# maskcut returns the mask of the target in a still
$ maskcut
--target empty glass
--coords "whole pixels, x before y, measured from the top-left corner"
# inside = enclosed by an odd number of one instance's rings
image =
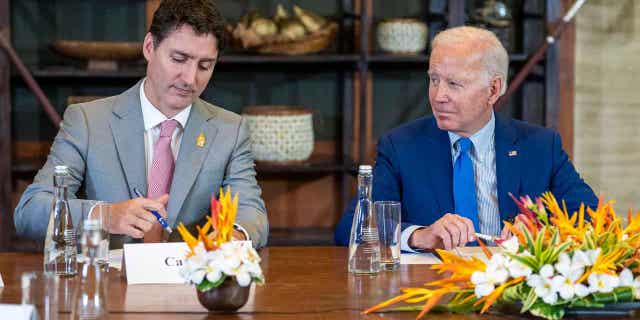
[[[60,278],[53,273],[37,272],[26,272],[21,274],[22,301],[22,305],[34,305],[37,316],[31,318],[42,320],[58,320],[58,294]]]
[[[79,242],[83,241],[82,236],[86,222],[91,221],[101,232],[101,240],[96,251],[95,261],[104,271],[108,271],[109,265],[109,248],[110,236],[108,231],[110,220],[110,207],[109,203],[103,202],[98,202],[94,204],[86,201],[83,205],[83,219],[78,223],[79,227],[78,235],[80,235]],[[87,261],[87,253],[82,249],[80,253],[81,261]]]
[[[83,228],[80,240],[81,247],[85,260],[81,270],[79,282],[73,296],[71,314],[71,318],[75,320],[102,319],[108,319],[107,300],[107,291],[108,279],[107,275],[98,264],[96,258],[101,246],[103,232],[100,220],[96,219],[85,219],[83,222]]]
[[[401,203],[396,201],[376,201],[374,204],[374,211],[378,221],[378,228],[380,244],[380,257],[381,269],[386,270],[394,270],[399,268],[400,262],[400,258],[401,218]]]

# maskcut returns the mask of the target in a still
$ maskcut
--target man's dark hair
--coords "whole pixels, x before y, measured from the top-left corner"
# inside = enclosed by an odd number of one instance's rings
[[[186,24],[192,27],[197,35],[205,35],[210,34],[214,35],[217,40],[218,48],[218,53],[222,52],[226,44],[226,38],[225,29],[226,21],[219,11],[213,0],[163,0],[155,12],[153,18],[149,31],[153,35],[154,41],[154,47],[156,47],[172,32]]]

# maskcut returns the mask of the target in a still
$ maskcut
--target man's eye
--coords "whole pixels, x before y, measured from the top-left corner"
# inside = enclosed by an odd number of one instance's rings
[[[206,65],[201,64],[200,66],[199,64],[199,68],[204,71],[206,71],[210,69],[212,65],[213,64],[204,64]]]
[[[182,57],[171,57],[171,59],[175,62],[181,63],[186,61],[186,59]]]
[[[462,86],[458,83],[453,81],[450,81],[449,84],[450,86],[458,88],[459,87],[460,87]]]

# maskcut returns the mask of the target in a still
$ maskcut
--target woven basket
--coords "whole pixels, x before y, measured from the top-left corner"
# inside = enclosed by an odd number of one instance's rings
[[[243,109],[243,116],[246,120],[250,133],[251,147],[255,161],[280,162],[290,162],[303,161],[308,159],[313,151],[314,141],[312,110],[306,108],[285,106],[254,106]]]
[[[319,52],[329,47],[333,42],[337,34],[338,26],[336,22],[330,22],[328,26],[314,33],[295,41],[289,41],[275,42],[258,47],[256,51],[262,54],[271,54],[298,55],[309,54]]]
[[[390,53],[397,54],[415,54],[423,51],[426,47],[428,35],[428,27],[424,22],[413,19],[396,18],[383,21],[378,24],[376,35],[378,44],[381,49]]]

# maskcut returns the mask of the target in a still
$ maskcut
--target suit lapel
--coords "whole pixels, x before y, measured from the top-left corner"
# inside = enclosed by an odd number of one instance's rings
[[[193,106],[183,134],[173,176],[173,179],[170,191],[170,199],[167,207],[169,218],[169,225],[173,227],[185,200],[190,191],[203,164],[203,162],[217,133],[217,128],[207,121],[214,116],[212,111],[205,106],[198,98],[193,102]],[[196,142],[201,133],[205,138],[205,144],[199,147]]]
[[[520,154],[519,146],[516,144],[517,140],[517,135],[515,129],[508,120],[496,114],[495,144],[496,160],[496,170],[498,198],[500,215],[502,220],[508,219],[510,215],[517,213],[516,205],[508,195],[511,193],[515,196],[519,196],[520,186],[520,159],[523,155]]]
[[[139,94],[141,81],[118,97],[113,110],[113,115],[110,121],[110,126],[122,168],[125,174],[131,199],[134,197],[133,187],[146,191],[146,174],[144,136],[144,123],[141,108]]]
[[[429,125],[427,135],[430,138],[427,140],[428,146],[421,151],[423,155],[422,159],[429,159],[429,163],[428,167],[430,178],[429,180],[439,205],[439,213],[454,212],[453,197],[452,166],[450,141],[447,132],[438,128],[433,118]]]

